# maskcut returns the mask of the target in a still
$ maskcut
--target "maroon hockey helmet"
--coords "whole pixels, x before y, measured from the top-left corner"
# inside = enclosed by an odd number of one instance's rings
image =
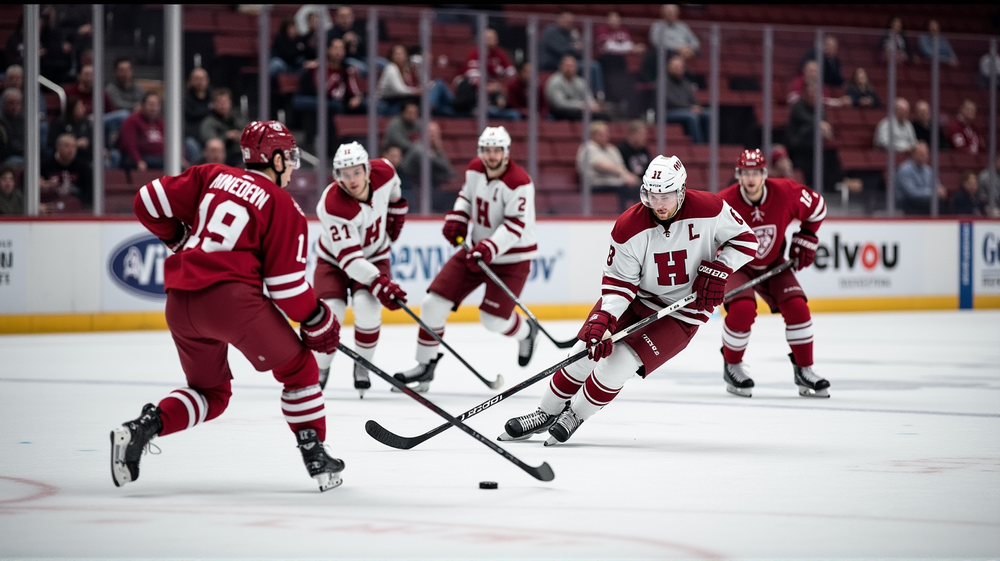
[[[766,158],[760,149],[756,149],[754,150],[744,150],[738,159],[737,166],[736,164],[737,169],[761,169],[766,170],[767,164]]]
[[[300,159],[294,136],[288,128],[278,121],[253,121],[245,127],[241,135],[240,145],[244,163],[269,164],[275,151],[280,150],[287,164],[294,169],[298,169]]]

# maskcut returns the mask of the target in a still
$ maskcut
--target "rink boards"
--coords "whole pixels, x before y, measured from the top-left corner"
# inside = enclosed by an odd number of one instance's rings
[[[135,220],[6,220],[0,223],[0,333],[22,333],[101,330],[164,329],[163,263],[168,250]],[[1000,220],[855,220],[830,218],[820,230],[816,264],[798,274],[814,311],[858,311],[919,309],[1000,308]],[[582,317],[598,298],[612,220],[540,220],[537,225],[539,250],[521,300],[541,319],[570,319]],[[392,276],[408,292],[410,304],[418,308],[432,279],[455,250],[440,236],[440,218],[424,219],[410,217],[392,252]],[[475,320],[482,287],[454,315],[452,321]],[[316,244],[322,225],[310,220],[309,279],[316,264]],[[400,312],[383,312],[386,323],[412,321]]]

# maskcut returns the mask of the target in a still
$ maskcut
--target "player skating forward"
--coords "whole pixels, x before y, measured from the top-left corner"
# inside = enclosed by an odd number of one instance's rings
[[[488,265],[513,293],[519,296],[530,271],[530,263],[536,252],[534,184],[527,172],[509,158],[511,139],[505,127],[485,127],[478,141],[478,157],[471,161],[465,173],[465,181],[452,210],[446,214],[443,235],[453,245],[460,245],[467,237],[473,246],[470,251],[457,253],[450,258],[432,282],[421,308],[421,320],[439,335],[443,335],[446,318],[478,285],[486,283],[485,296],[480,306],[480,320],[487,329],[519,340],[518,361],[521,366],[527,365],[532,355],[537,328],[514,311],[515,303],[481,271],[477,259]],[[439,358],[439,342],[421,328],[418,335],[417,366],[396,376],[417,391],[427,391]]]
[[[818,243],[816,233],[826,215],[826,204],[820,194],[790,179],[772,179],[767,177],[767,162],[760,150],[747,150],[740,156],[735,170],[737,182],[722,191],[719,195],[743,216],[757,236],[759,243],[755,258],[745,267],[728,278],[727,290],[732,289],[758,276],[784,259],[786,230],[793,221],[801,221],[801,228],[792,236],[789,254],[797,271],[813,263]],[[791,349],[794,377],[800,395],[808,397],[828,397],[829,382],[816,374],[813,368],[813,328],[806,296],[791,269],[736,295],[727,302],[723,336],[724,376],[728,392],[750,398],[754,385],[743,359],[756,313],[755,290],[767,304],[773,313],[780,311],[786,325],[786,339]]]
[[[370,362],[373,358],[380,333],[382,305],[391,310],[400,309],[394,298],[398,298],[405,302],[406,293],[390,279],[390,244],[400,236],[408,208],[406,200],[401,197],[400,180],[392,164],[381,158],[370,161],[367,151],[357,142],[340,145],[333,159],[335,179],[324,191],[317,206],[317,214],[324,227],[318,246],[318,257],[314,283],[317,296],[327,304],[342,323],[346,312],[347,298],[350,292],[354,313],[355,348],[357,352]],[[362,396],[370,386],[369,371],[356,362],[353,368],[354,386]],[[333,355],[317,353],[321,387],[325,388]]]
[[[157,404],[144,405],[140,417],[112,431],[112,474],[116,487],[137,480],[141,456],[153,438],[185,430],[218,417],[226,410],[231,394],[231,372],[227,358],[228,345],[236,346],[259,372],[270,370],[284,388],[281,398],[282,413],[295,435],[307,469],[324,491],[340,484],[344,462],[330,456],[325,446],[325,408],[312,351],[333,352],[339,344],[339,323],[326,304],[318,300],[305,278],[308,241],[306,220],[300,208],[284,189],[300,159],[293,136],[282,123],[254,121],[245,128],[239,140],[247,170],[214,164],[197,165],[176,176],[164,176],[141,187],[134,200],[134,212],[143,225],[175,252],[165,260],[166,319],[179,354],[188,385],[172,392]],[[281,312],[300,324],[301,341]]]
[[[716,195],[702,191],[686,191],[686,171],[679,158],[659,155],[647,166],[640,189],[641,204],[633,205],[618,218],[613,229],[602,282],[602,296],[578,334],[580,340],[570,353],[588,349],[589,359],[580,360],[554,373],[535,412],[508,420],[499,440],[520,440],[548,430],[550,436],[545,445],[566,442],[580,425],[616,397],[626,381],[636,374],[644,378],[686,347],[700,326],[722,302],[727,278],[754,256],[758,243],[740,215]],[[616,332],[684,298],[693,291],[697,296],[693,303],[622,339],[618,344],[602,339],[606,332]]]

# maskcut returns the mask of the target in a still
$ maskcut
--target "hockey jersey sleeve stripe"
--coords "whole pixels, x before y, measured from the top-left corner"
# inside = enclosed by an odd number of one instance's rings
[[[527,247],[520,247],[522,248],[515,247],[508,249],[504,254],[512,254],[532,252],[537,250],[537,243]]]
[[[160,218],[160,213],[156,208],[150,196],[147,185],[143,185],[139,190],[139,194],[148,214],[154,218]]]
[[[522,234],[521,230],[516,229],[506,222],[503,224],[506,229],[519,238],[520,238]]]
[[[173,217],[172,209],[162,184],[159,179],[153,179],[152,185],[156,194],[161,207],[166,217]]]
[[[356,245],[345,248],[334,257],[338,261],[342,261],[348,258],[354,254],[363,254],[362,249],[359,245]]]
[[[523,229],[525,225],[525,223],[521,220],[517,218],[509,216],[506,216],[505,219],[506,222],[510,222],[516,225],[520,228]]]
[[[608,296],[612,295],[619,296],[625,298],[628,302],[632,302],[635,297],[635,293],[626,291],[620,288],[603,286],[602,289],[602,296]]]
[[[620,287],[628,290],[634,293],[638,290],[639,286],[635,284],[630,283],[608,275],[604,275],[602,279],[602,285],[607,286],[611,286]]]
[[[290,283],[305,278],[305,271],[263,278],[265,283],[267,286],[275,286]]]
[[[807,223],[814,223],[822,221],[826,217],[827,213],[827,209],[825,204],[825,200],[821,198],[817,207],[811,216],[804,221]]]
[[[309,285],[303,278],[303,282],[292,288],[283,290],[269,291],[271,299],[276,300],[288,299],[299,295],[311,289]]]

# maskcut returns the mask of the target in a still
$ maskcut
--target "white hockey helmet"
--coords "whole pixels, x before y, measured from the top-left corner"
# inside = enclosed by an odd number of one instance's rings
[[[657,155],[649,164],[643,176],[640,188],[640,200],[645,206],[653,208],[650,199],[651,195],[659,195],[675,193],[677,198],[677,204],[676,209],[671,218],[679,212],[685,197],[687,173],[685,167],[678,157]]]
[[[366,177],[371,167],[367,150],[359,143],[355,141],[349,143],[341,144],[338,148],[333,159],[333,168],[335,176],[339,178],[339,173],[341,169],[347,168],[359,165],[364,165]]]
[[[511,144],[511,138],[506,129],[501,125],[496,127],[486,127],[478,139],[477,154],[482,159],[482,149],[485,147],[502,147],[504,150],[504,158],[502,163],[506,164],[509,159],[510,148]]]

